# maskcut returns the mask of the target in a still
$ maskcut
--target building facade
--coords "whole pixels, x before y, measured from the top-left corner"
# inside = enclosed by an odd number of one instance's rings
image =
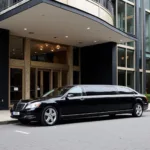
[[[0,62],[0,109],[7,109],[12,106],[12,104],[22,99],[33,99],[41,96],[47,91],[57,87],[69,84],[106,84],[123,85],[128,86],[142,93],[150,93],[150,19],[150,4],[149,0],[64,0],[1,0],[0,5]]]

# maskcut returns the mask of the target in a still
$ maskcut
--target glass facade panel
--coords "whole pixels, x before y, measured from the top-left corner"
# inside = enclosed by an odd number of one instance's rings
[[[131,34],[134,34],[134,6],[133,6],[129,4],[127,4],[127,32]]]
[[[127,86],[134,89],[134,72],[132,71],[127,71]]]
[[[150,73],[147,73],[146,76],[146,93],[149,94],[150,94]]]
[[[73,65],[75,66],[79,66],[79,48],[75,47],[73,49]]]
[[[117,17],[118,21],[118,28],[123,31],[125,31],[125,2],[119,0],[118,3],[118,19]]]
[[[62,45],[57,45],[49,43],[40,42],[36,41],[31,41],[31,59],[32,61],[36,61],[47,62],[52,63],[67,64],[67,47]]]
[[[150,52],[150,14],[146,12],[146,34],[145,32],[146,36],[146,52]]]
[[[10,58],[12,59],[16,59],[23,60],[24,58],[24,53],[23,42],[23,38],[22,38],[15,36],[10,36]]]
[[[36,82],[36,69],[35,68],[31,68],[30,77],[30,96],[32,99],[36,98],[35,94],[36,90],[36,84],[35,86]]]
[[[150,0],[144,0],[145,6],[146,9],[150,9]]]
[[[143,76],[141,71],[140,74],[140,84],[139,89],[140,87],[140,93],[144,92],[142,91],[143,87],[142,89],[143,85]]]
[[[126,49],[124,48],[118,47],[118,66],[122,67],[126,67]]]
[[[18,101],[23,98],[22,95],[22,90],[23,84],[22,85],[23,81],[22,83],[23,79],[22,81],[23,72],[22,69],[12,68],[10,70],[10,100],[11,104],[13,104],[17,102]]]
[[[130,68],[134,68],[134,51],[132,50],[127,50],[127,67]]]
[[[146,54],[146,70],[150,70],[150,54]]]
[[[118,85],[126,86],[126,71],[124,70],[118,70]]]
[[[79,82],[79,72],[77,71],[73,71],[73,84],[79,84],[80,80]]]
[[[127,46],[134,47],[134,42],[127,42]]]

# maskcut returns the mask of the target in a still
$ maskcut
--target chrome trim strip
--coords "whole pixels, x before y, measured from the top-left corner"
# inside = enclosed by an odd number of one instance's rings
[[[124,112],[133,111],[133,109],[127,109],[129,110],[125,110],[111,111],[101,112],[87,113],[78,114],[64,115],[60,115],[63,117],[76,116],[81,116],[92,115],[93,114],[94,115],[95,114],[99,115],[97,114],[102,114],[109,113],[107,114],[112,113]]]

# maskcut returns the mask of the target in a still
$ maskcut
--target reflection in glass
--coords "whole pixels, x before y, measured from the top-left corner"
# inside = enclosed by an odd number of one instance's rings
[[[123,48],[118,47],[118,66],[122,67],[126,67],[126,58],[125,49]]]
[[[66,71],[62,71],[62,86],[66,86],[67,84],[67,78],[68,72]]]
[[[146,11],[146,33],[145,31],[146,37],[146,52],[150,52],[150,13],[147,13]]]
[[[12,59],[16,59],[23,60],[24,58],[23,42],[23,38],[22,38],[15,36],[10,36],[10,58]]]
[[[132,71],[128,71],[127,74],[127,86],[134,89],[134,72]]]
[[[125,31],[125,2],[119,0],[118,3],[118,28],[123,31]]]
[[[143,80],[142,72],[140,72],[140,87],[139,85],[140,89],[140,93],[144,92],[142,91],[143,87],[142,89],[143,85],[142,78]]]
[[[118,85],[126,86],[126,71],[124,70],[118,70]]]
[[[35,86],[36,80],[36,69],[35,68],[31,68],[30,79],[30,96],[32,99],[36,98],[35,94],[36,88],[36,84]]]
[[[45,93],[49,91],[50,87],[50,72],[48,71],[43,71],[43,92]]]
[[[127,32],[133,34],[134,34],[134,6],[133,6],[129,4],[127,4]]]
[[[11,104],[17,103],[15,102],[20,100],[21,98],[22,100],[22,69],[18,69],[12,68],[10,70],[10,100]]]
[[[150,54],[146,54],[146,70],[150,70]]]
[[[145,8],[150,10],[150,0],[144,0]]]
[[[73,84],[79,84],[80,80],[79,82],[79,72],[77,71],[73,71]]]
[[[134,51],[132,50],[127,50],[127,67],[130,68],[134,68]]]
[[[59,81],[58,83],[59,77],[59,72],[53,72],[53,88],[58,88],[59,86]]]
[[[149,95],[150,93],[150,73],[147,73],[146,76],[146,91]]]

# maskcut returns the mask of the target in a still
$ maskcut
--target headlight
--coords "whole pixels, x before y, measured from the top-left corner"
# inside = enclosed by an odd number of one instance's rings
[[[37,102],[30,104],[25,108],[27,109],[31,109],[38,108],[41,104],[41,102]]]

